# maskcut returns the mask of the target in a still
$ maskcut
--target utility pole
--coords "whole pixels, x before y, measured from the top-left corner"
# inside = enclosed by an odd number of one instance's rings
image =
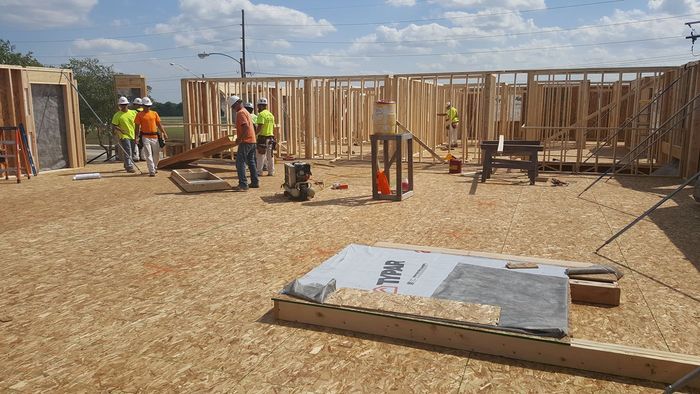
[[[685,38],[691,40],[691,52],[693,51],[694,45],[700,36],[700,35],[696,34],[695,30],[692,25],[699,24],[700,22],[700,21],[695,21],[693,22],[687,22],[686,25],[691,29],[691,33]]]
[[[241,77],[244,78],[246,77],[246,60],[245,39],[245,17],[244,10],[241,10],[242,18],[242,24],[241,22],[242,30],[242,57],[240,62],[241,64]]]

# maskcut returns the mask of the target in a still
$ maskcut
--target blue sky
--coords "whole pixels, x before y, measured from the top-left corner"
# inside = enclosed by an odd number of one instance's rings
[[[297,75],[340,75],[567,67],[677,65],[698,59],[690,53],[690,41],[683,38],[691,32],[684,22],[700,20],[700,0],[364,0],[352,1],[308,0],[304,1],[194,0],[103,1],[91,0],[0,0],[0,38],[9,40],[22,52],[31,51],[44,64],[59,65],[71,57],[96,57],[119,72],[145,75],[157,101],[180,101],[180,79],[203,74],[209,77],[239,76],[239,64],[223,56],[197,57],[198,52],[222,52],[239,59],[241,46],[241,9],[246,9],[247,70],[257,77],[276,74]]]

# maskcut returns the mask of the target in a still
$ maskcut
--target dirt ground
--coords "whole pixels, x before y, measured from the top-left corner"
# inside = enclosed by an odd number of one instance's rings
[[[611,264],[623,270],[621,306],[613,308],[573,304],[569,323],[574,337],[696,355],[700,355],[700,208],[690,197],[691,188],[684,191],[602,251],[600,257],[592,252],[608,238],[681,182],[676,178],[621,177],[596,186],[581,198],[576,196],[594,177],[548,174],[570,184],[558,187],[542,181],[531,187],[522,174],[500,171],[484,184],[472,176],[447,175],[447,165],[416,164],[415,195],[401,203],[372,201],[369,163],[313,161],[314,179],[326,185],[310,202],[292,202],[281,196],[282,171],[262,179],[262,188],[246,192],[183,193],[161,170],[156,178],[127,174],[115,163],[91,165],[83,169],[46,173],[22,183],[0,180],[0,257],[0,391],[65,391],[156,392],[189,391],[241,392],[337,392],[360,391],[431,392],[656,392],[662,385],[347,332],[275,321],[270,296],[350,243],[371,244],[382,241]],[[233,185],[237,183],[232,164],[205,165]],[[101,172],[103,179],[72,181],[76,172]],[[330,190],[332,182],[348,182],[348,190]]]

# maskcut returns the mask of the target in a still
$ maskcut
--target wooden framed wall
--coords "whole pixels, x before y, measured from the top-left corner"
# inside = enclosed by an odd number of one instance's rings
[[[125,96],[131,101],[137,97],[143,97],[147,95],[147,87],[145,77],[141,75],[119,74],[114,76],[114,90],[117,97],[121,96]]]
[[[444,112],[446,102],[451,102],[459,111],[461,147],[451,153],[473,162],[481,161],[479,143],[503,135],[508,139],[537,139],[546,146],[540,158],[545,170],[581,172],[602,172],[621,159],[678,113],[698,91],[698,64],[691,63],[681,67],[649,67],[627,68],[494,71],[421,74],[225,79],[186,79],[182,81],[185,121],[192,147],[234,132],[232,114],[222,100],[234,93],[252,102],[265,95],[270,101],[280,142],[277,154],[311,158],[338,158],[368,160],[368,138],[372,131],[372,113],[375,100],[390,100],[397,102],[397,119],[431,148],[446,142],[445,119],[437,114]],[[652,139],[653,143],[625,170],[629,173],[646,174],[674,161],[681,162],[683,174],[691,173],[698,165],[700,115],[690,116],[687,107],[688,116],[660,139]],[[415,155],[418,162],[435,158],[416,144]]]
[[[32,95],[32,85],[54,85],[59,86],[63,103],[63,117],[65,124],[65,134],[67,145],[67,163],[70,168],[81,167],[85,165],[85,138],[80,127],[79,108],[78,96],[73,86],[77,86],[71,70],[39,67],[27,67],[0,65],[0,125],[7,126],[12,126],[23,123],[27,132],[37,169],[41,171],[40,164],[40,155],[37,142],[36,126],[34,116],[34,103]]]

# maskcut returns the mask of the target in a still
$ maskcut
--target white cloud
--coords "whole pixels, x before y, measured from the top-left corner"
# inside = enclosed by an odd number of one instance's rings
[[[159,24],[151,31],[156,32],[174,32],[173,37],[178,45],[189,45],[213,43],[214,47],[233,50],[240,49],[240,41],[236,39],[240,34],[241,10],[245,10],[246,28],[246,35],[250,38],[253,45],[263,46],[270,42],[274,45],[284,47],[284,39],[291,37],[308,37],[312,38],[321,37],[336,30],[332,24],[324,19],[316,19],[303,12],[288,7],[265,4],[254,4],[248,0],[180,0],[180,15],[173,18],[167,23]],[[218,29],[204,29],[212,26],[222,26]],[[186,32],[177,32],[185,30],[197,30]]]
[[[98,2],[97,0],[49,0],[37,1],[15,0],[5,0],[1,2],[3,12],[0,12],[0,23],[4,25],[10,25],[34,28],[48,28],[68,26],[85,23],[88,15],[92,9]]]
[[[651,10],[671,14],[687,14],[700,12],[700,1],[696,0],[649,0],[648,6]]]
[[[121,40],[100,38],[98,39],[92,39],[88,40],[84,39],[78,39],[73,42],[73,47],[79,51],[91,51],[89,50],[104,52],[133,52],[146,50],[149,48],[144,44]]]
[[[329,74],[348,73],[371,73],[375,70],[388,70],[392,73],[409,72],[461,71],[527,68],[616,66],[657,65],[677,64],[692,60],[687,41],[682,38],[687,29],[683,24],[684,19],[658,19],[681,13],[692,13],[700,1],[687,2],[683,9],[669,8],[669,4],[649,4],[647,9],[616,10],[587,25],[579,25],[577,30],[568,30],[555,26],[539,26],[531,19],[526,19],[518,12],[505,13],[503,9],[489,9],[473,13],[458,11],[450,11],[443,14],[449,21],[445,23],[412,24],[404,27],[380,26],[372,33],[359,37],[346,47],[331,51],[327,50],[301,59],[311,59],[325,55],[324,62],[309,61],[309,67],[328,70]],[[643,23],[628,23],[641,20],[649,20]],[[635,61],[640,58],[653,58],[649,60]],[[641,39],[653,39],[648,41],[634,42]],[[618,44],[603,43],[626,41]],[[657,39],[671,36],[679,38]],[[310,72],[302,68],[303,73]],[[404,56],[410,54],[421,56]]]
[[[494,7],[500,7],[510,9],[534,9],[543,8],[546,6],[544,0],[431,0],[430,3],[437,4],[444,7],[457,8],[479,7],[483,6]]]
[[[386,3],[392,6],[399,7],[404,6],[408,6],[410,7],[415,5],[416,4],[416,0],[386,0]]]
[[[303,57],[282,55],[277,54],[279,55],[275,55],[276,64],[279,66],[289,67],[298,69],[304,67],[308,66],[309,63],[307,59]]]

